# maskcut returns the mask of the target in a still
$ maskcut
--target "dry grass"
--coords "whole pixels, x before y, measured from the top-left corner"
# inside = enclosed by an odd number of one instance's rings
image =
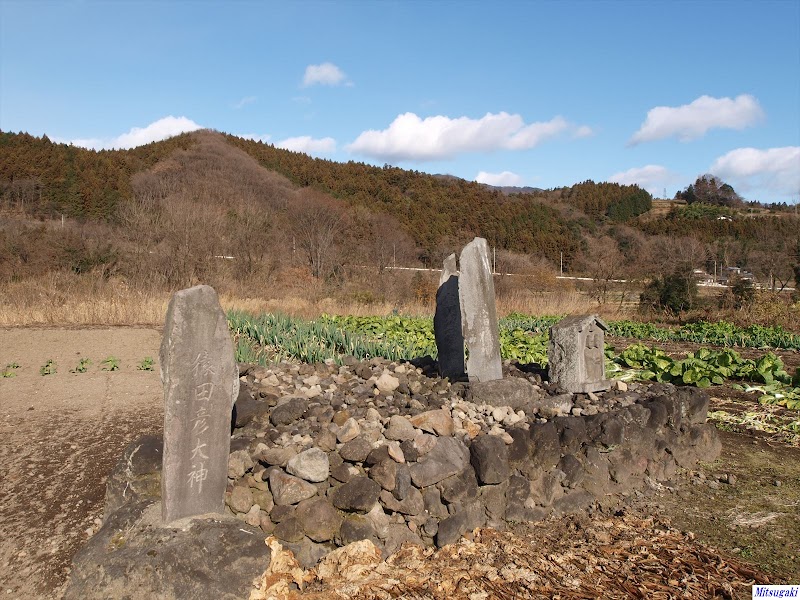
[[[52,272],[38,278],[9,283],[0,287],[0,327],[25,326],[162,325],[171,295],[169,291],[134,289],[123,280],[90,274],[79,276],[70,273]],[[285,282],[266,286],[238,286],[222,290],[220,296],[222,308],[242,310],[254,313],[279,312],[298,317],[314,318],[323,313],[346,315],[388,315],[394,312],[412,316],[433,316],[435,302],[430,296],[398,298],[392,292],[367,301],[360,296],[334,289],[325,289],[314,281],[294,277],[291,286]],[[529,288],[504,289],[498,296],[498,315],[503,316],[513,312],[535,315],[548,315],[598,313],[607,318],[624,318],[633,315],[633,308],[619,303],[599,305],[583,292],[568,288],[534,292]],[[263,290],[263,295],[257,294],[253,290]]]

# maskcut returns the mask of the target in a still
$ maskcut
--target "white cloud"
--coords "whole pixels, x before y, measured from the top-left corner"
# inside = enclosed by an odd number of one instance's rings
[[[653,195],[659,197],[663,194],[664,188],[680,181],[680,176],[670,171],[666,168],[660,165],[651,165],[653,164],[642,167],[629,169],[625,171],[617,173],[608,178],[609,182],[617,183],[625,185],[637,185],[646,190]]]
[[[234,109],[238,110],[249,104],[251,104],[255,102],[257,98],[254,96],[245,96],[233,105]]]
[[[329,154],[335,152],[336,148],[336,142],[334,138],[328,137],[317,139],[307,136],[299,136],[297,137],[291,137],[276,143],[277,147],[297,152],[302,152],[308,154]]]
[[[733,150],[715,160],[708,171],[734,186],[737,190],[746,191],[760,188],[790,200],[800,194],[800,145],[762,150],[754,148],[741,148]],[[757,198],[763,202],[770,202],[770,198]]]
[[[683,143],[703,136],[709,129],[722,128],[740,130],[754,124],[763,118],[764,114],[757,100],[752,95],[742,94],[733,99],[727,97],[715,98],[705,95],[698,98],[689,104],[676,107],[659,106],[648,111],[646,120],[632,137],[629,143],[633,145],[643,142],[653,141],[669,137],[677,137]]]
[[[73,139],[65,142],[78,146],[96,150],[107,149],[128,149],[173,137],[182,133],[194,131],[203,128],[199,125],[186,117],[177,117],[169,116],[158,120],[142,128],[134,127],[128,132],[114,138],[105,140],[96,138],[86,139]]]
[[[490,173],[482,171],[475,177],[475,181],[481,183],[494,186],[520,186],[523,182],[523,178],[518,174],[508,171],[504,171],[500,173]]]
[[[580,138],[592,137],[595,133],[591,127],[585,125],[577,128],[576,129],[573,134],[573,137],[577,139]]]
[[[345,74],[339,67],[329,61],[318,65],[307,65],[303,80],[303,87],[308,87],[314,85],[324,85],[335,86],[345,84],[350,84]]]
[[[537,122],[526,125],[520,115],[501,112],[497,114],[488,113],[480,119],[461,117],[453,119],[446,116],[434,116],[423,119],[412,112],[399,115],[384,131],[370,130],[362,132],[357,139],[346,147],[349,152],[361,154],[382,160],[393,161],[413,160],[417,161],[446,159],[462,153],[505,149],[510,150],[528,149],[567,130],[575,127],[559,116],[545,122]]]

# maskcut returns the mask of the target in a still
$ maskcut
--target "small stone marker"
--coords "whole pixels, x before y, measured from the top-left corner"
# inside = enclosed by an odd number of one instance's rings
[[[584,315],[565,318],[550,329],[550,342],[548,351],[550,381],[556,384],[565,391],[575,393],[584,393],[607,390],[611,387],[612,382],[605,379],[604,333],[608,327],[597,315]]]
[[[214,288],[202,285],[179,291],[173,295],[168,308],[160,354],[161,375],[165,397],[164,444],[162,470],[162,519],[166,523],[185,517],[212,512],[223,513],[230,444],[231,409],[237,397],[239,385],[238,370],[226,318]]]
[[[440,376],[448,378],[452,381],[456,381],[465,379],[464,350],[464,338],[462,330],[461,312],[459,298],[459,278],[457,270],[455,254],[451,254],[445,259],[439,287],[436,296],[436,308],[434,318],[434,331],[438,354],[438,360]]]
[[[467,361],[467,372],[470,381],[484,382],[502,378],[498,321],[496,311],[494,287],[489,258],[488,246],[485,239],[476,237],[473,241],[466,245],[460,254],[460,264],[459,293],[463,332],[469,354]]]

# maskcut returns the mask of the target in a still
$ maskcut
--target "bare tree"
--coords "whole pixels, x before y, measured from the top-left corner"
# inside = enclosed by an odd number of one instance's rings
[[[340,203],[329,196],[308,188],[299,191],[289,208],[290,226],[298,246],[306,256],[313,275],[318,278],[329,275],[333,266],[337,241],[346,227],[346,213]]]

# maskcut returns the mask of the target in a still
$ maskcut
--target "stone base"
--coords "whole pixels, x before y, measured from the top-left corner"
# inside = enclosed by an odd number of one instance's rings
[[[614,382],[609,380],[601,380],[601,381],[579,384],[569,385],[564,388],[566,392],[575,393],[591,393],[610,390]]]

